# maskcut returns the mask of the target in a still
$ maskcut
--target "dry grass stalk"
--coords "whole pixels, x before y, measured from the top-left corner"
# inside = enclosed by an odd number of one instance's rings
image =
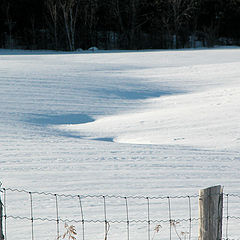
[[[77,233],[75,227],[76,226],[71,225],[69,226],[66,222],[65,225],[65,233],[57,238],[57,240],[61,239],[76,240],[77,240],[75,236],[77,235]],[[177,225],[181,222],[179,222],[175,220],[171,220],[170,223],[172,227],[173,227],[176,234],[179,240],[186,240],[187,238],[188,232],[183,232],[183,231],[179,234],[178,230],[177,229]],[[154,233],[152,239],[153,240],[158,232],[159,232],[162,227],[159,223],[158,225],[156,225],[154,229]],[[106,230],[104,240],[107,240],[109,231],[110,230],[110,226],[109,222],[106,222]]]
[[[161,230],[159,229],[163,227],[159,224],[157,225],[156,225],[154,229],[154,233],[152,239],[153,240],[154,240],[155,236],[155,235]]]
[[[64,239],[73,240],[77,240],[75,236],[73,235],[77,235],[77,233],[75,227],[76,226],[71,225],[69,226],[66,222],[65,224],[65,233],[57,238],[58,239]]]
[[[187,232],[183,232],[183,231],[179,234],[177,230],[177,224],[181,223],[179,222],[178,222],[175,220],[171,220],[170,223],[172,227],[173,227],[176,234],[179,240],[185,240],[186,239],[188,234],[190,233]],[[185,239],[182,238],[183,236],[184,238]]]

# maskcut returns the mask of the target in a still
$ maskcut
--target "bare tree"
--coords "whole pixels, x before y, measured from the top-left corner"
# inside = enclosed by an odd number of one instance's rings
[[[144,0],[129,0],[124,2],[121,0],[111,0],[111,4],[110,8],[112,12],[114,17],[117,21],[122,38],[123,42],[127,42],[126,43],[125,47],[132,49],[136,47],[136,34],[142,25],[146,23],[148,20],[147,15],[148,17],[148,14],[144,14],[144,16],[139,14],[139,10],[142,5],[146,3],[146,1]]]
[[[36,37],[36,28],[35,17],[33,14],[30,19],[31,25],[31,29],[32,43],[32,48],[35,49],[36,47],[36,42],[37,44]]]
[[[161,10],[161,19],[164,27],[167,31],[168,35],[173,37],[172,42],[173,49],[174,48],[178,48],[179,46],[179,32],[181,28],[193,15],[193,13],[196,8],[197,2],[200,2],[196,0],[165,0],[167,1],[161,0],[156,0],[156,6],[158,6]]]
[[[10,2],[7,2],[6,5],[6,19],[5,24],[6,24],[8,28],[9,38],[8,47],[13,48],[13,44],[12,31],[15,24],[15,23],[12,19],[10,13]]]
[[[48,10],[48,11],[50,15],[51,21],[53,25],[53,29],[54,41],[55,48],[57,51],[58,47],[58,25],[60,17],[59,8],[59,0],[47,0],[46,3]]]
[[[90,39],[90,45],[93,46],[96,42],[96,28],[98,21],[97,15],[96,15],[98,8],[98,0],[87,0],[85,5],[84,6],[84,23],[87,28]]]
[[[113,15],[117,20],[120,31],[120,32],[124,33],[125,31],[125,27],[123,21],[121,8],[120,10],[120,4],[119,0],[110,0],[109,4],[110,8],[110,10],[113,14]]]
[[[80,0],[59,0],[59,3],[62,11],[65,28],[66,32],[69,49],[71,51],[75,50],[75,36],[76,24],[78,16],[79,7],[80,3]]]
[[[135,32],[137,28],[137,9],[139,4],[139,0],[130,0],[129,12],[131,13],[130,15],[130,19],[129,23],[130,22],[128,38],[129,38],[129,44],[130,48],[134,48],[134,42]]]
[[[195,7],[196,1],[197,0],[168,0],[172,8],[173,16],[173,27],[174,33],[176,37],[175,46],[177,49],[179,46],[179,31],[183,24],[186,23],[186,20],[190,19],[192,16],[193,11]]]
[[[192,22],[192,29],[191,34],[190,47],[191,47],[195,48],[196,46],[196,41],[195,43],[197,30],[198,26],[198,23],[200,12],[201,1],[196,1],[195,4],[194,8],[192,12],[192,18],[191,16]]]

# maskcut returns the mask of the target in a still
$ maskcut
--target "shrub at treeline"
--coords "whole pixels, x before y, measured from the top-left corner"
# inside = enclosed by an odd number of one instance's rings
[[[175,48],[211,46],[218,44],[225,45],[240,45],[240,0],[0,0],[0,48],[46,49],[66,50],[87,49],[92,46],[96,46],[102,49],[132,49],[155,48]]]

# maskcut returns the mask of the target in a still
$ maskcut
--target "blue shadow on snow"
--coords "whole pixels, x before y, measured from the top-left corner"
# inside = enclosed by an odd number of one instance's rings
[[[103,138],[95,138],[91,140],[100,141],[109,142],[113,142],[113,138],[111,137],[107,137]]]
[[[131,91],[116,89],[112,89],[110,90],[101,90],[101,92],[108,96],[116,96],[122,98],[120,99],[138,100],[150,98],[160,97],[161,96],[170,95],[176,93],[173,91],[165,91],[147,90],[135,91]]]
[[[94,120],[93,118],[85,114],[71,114],[55,115],[37,114],[33,114],[32,117],[27,119],[27,122],[34,124],[41,125],[52,125],[71,124],[81,124],[91,122],[95,121]]]

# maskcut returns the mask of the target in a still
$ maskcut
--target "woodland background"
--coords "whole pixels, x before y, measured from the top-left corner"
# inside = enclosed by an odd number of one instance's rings
[[[72,50],[80,50],[95,46],[101,49],[161,49],[205,47],[211,47],[215,45],[240,45],[240,0],[0,0],[0,48],[39,49]]]

